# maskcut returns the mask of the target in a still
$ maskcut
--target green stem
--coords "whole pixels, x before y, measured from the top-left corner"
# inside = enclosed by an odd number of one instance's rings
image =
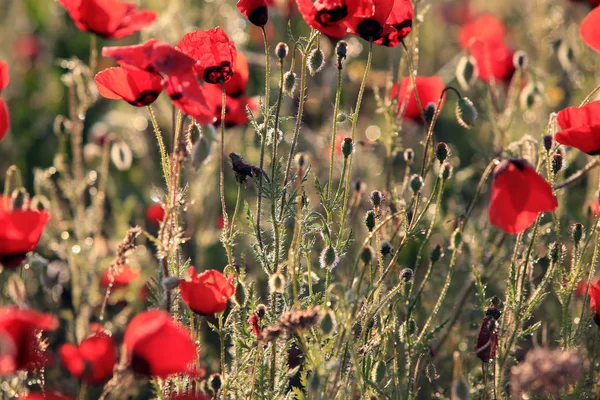
[[[327,198],[331,203],[331,189],[333,185],[333,174],[334,160],[337,131],[337,118],[339,111],[340,100],[341,96],[342,77],[342,73],[341,62],[338,67],[337,76],[337,82],[336,89],[335,102],[333,115],[332,122],[331,151],[330,157],[329,176],[329,183],[327,187]],[[342,177],[344,176],[342,173]]]
[[[228,228],[229,230],[229,221],[225,199],[225,187],[224,170],[225,166],[224,145],[225,120],[226,110],[226,91],[224,82],[221,82],[222,92],[222,105],[221,116],[220,139],[220,195],[224,226],[223,224],[223,243],[227,254],[228,264],[233,266],[233,259],[229,241]]]

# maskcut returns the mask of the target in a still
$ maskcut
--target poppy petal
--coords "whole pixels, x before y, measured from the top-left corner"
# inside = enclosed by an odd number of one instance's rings
[[[593,10],[585,17],[580,26],[580,35],[582,39],[589,47],[598,52],[600,52],[600,7]]]
[[[162,77],[158,74],[149,72],[135,68],[113,67],[100,72],[94,77],[100,94],[109,99],[122,99],[132,105],[139,107],[148,105],[154,102],[162,90]]]
[[[571,107],[561,110],[558,114],[557,121],[562,130],[556,133],[554,137],[557,142],[564,145],[574,147],[590,155],[597,155],[600,151],[600,101],[595,101],[580,107]]]
[[[1,97],[0,99],[0,140],[2,140],[8,131],[10,127],[10,117],[5,103]]]
[[[1,60],[0,61],[0,92],[8,85],[9,81],[8,67],[7,63]]]

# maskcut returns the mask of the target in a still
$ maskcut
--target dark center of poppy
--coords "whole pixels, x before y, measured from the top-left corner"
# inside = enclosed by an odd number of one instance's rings
[[[412,21],[411,19],[407,19],[399,23],[392,25],[393,27],[399,31],[401,31],[406,28],[412,28]]]
[[[266,6],[259,6],[251,11],[248,15],[248,18],[251,23],[257,26],[264,26],[268,21],[268,11]]]
[[[356,28],[357,34],[366,40],[376,40],[380,38],[383,32],[383,26],[377,21],[371,18],[369,18],[361,21]]]
[[[183,97],[183,93],[181,92],[176,92],[172,94],[171,93],[170,97],[173,101],[177,101],[181,99]]]
[[[0,264],[5,267],[9,268],[13,268],[18,267],[26,258],[26,254],[28,253],[24,253],[4,254],[0,255]]]
[[[519,159],[509,159],[508,161],[516,167],[519,171],[523,171],[526,167],[527,166],[527,162],[525,160]]]
[[[161,93],[151,90],[148,90],[141,92],[139,96],[133,102],[129,102],[129,104],[134,105],[132,106],[140,107],[149,105],[155,101],[159,95]]]
[[[131,368],[135,373],[146,376],[150,376],[152,371],[151,372],[151,367],[150,365],[145,359],[134,354],[131,361]]]
[[[208,83],[216,84],[222,81],[226,81],[232,76],[233,72],[231,65],[231,63],[227,61],[223,61],[219,66],[213,66],[209,67],[204,70],[204,81]]]
[[[344,4],[338,7],[332,9],[324,10],[319,10],[316,14],[315,18],[316,22],[324,26],[328,26],[336,23],[342,20],[348,16],[348,7]]]

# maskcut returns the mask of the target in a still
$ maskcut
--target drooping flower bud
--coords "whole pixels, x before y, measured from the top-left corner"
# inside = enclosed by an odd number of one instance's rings
[[[313,76],[322,70],[324,66],[325,62],[325,56],[323,52],[320,48],[316,48],[309,54],[307,62],[309,71],[312,77]]]
[[[387,241],[381,243],[380,250],[382,256],[385,257],[389,255],[390,256],[392,256],[394,252],[394,250],[391,244]]]
[[[280,272],[275,272],[277,273],[272,274],[269,279],[269,286],[271,294],[276,293],[281,293],[284,291],[286,283],[285,278]]]
[[[414,275],[414,271],[410,268],[405,268],[399,272],[399,277],[406,282],[411,281]]]
[[[468,90],[474,85],[478,78],[479,74],[479,70],[477,62],[475,58],[471,56],[465,55],[459,61],[457,65],[456,73],[456,77],[459,84],[463,90]]]
[[[208,382],[209,385],[213,392],[216,393],[219,391],[222,385],[222,379],[220,374],[218,373],[214,373],[209,377]]]
[[[448,162],[444,162],[441,167],[440,172],[440,177],[445,181],[449,179],[452,175],[453,170],[453,166],[449,163]]]
[[[279,42],[276,47],[276,54],[279,59],[282,60],[287,57],[287,56],[289,52],[289,48],[287,44],[283,42]]]
[[[437,244],[431,251],[430,254],[430,261],[432,264],[435,263],[441,259],[442,256],[443,258],[443,250],[441,246],[442,245]]]
[[[322,328],[323,333],[328,334],[332,332],[334,328],[335,325],[334,320],[332,313],[333,312],[328,312],[323,315],[323,316],[320,322],[321,330]]]
[[[430,123],[432,122],[436,109],[436,104],[432,102],[428,102],[424,109],[424,115],[427,122]]]
[[[339,263],[339,258],[334,247],[330,245],[329,247],[324,248],[320,255],[319,259],[321,268],[326,268],[333,269]]]
[[[29,202],[29,195],[25,188],[20,188],[14,190],[11,195],[11,210],[24,210],[28,206]]]
[[[118,170],[122,171],[129,170],[132,164],[133,158],[133,154],[129,146],[125,143],[121,141],[122,142],[115,142],[112,146],[110,156],[111,154],[111,159]]]
[[[578,245],[581,240],[583,236],[583,225],[580,223],[575,223],[572,227],[572,238],[575,244]]]
[[[469,98],[465,97],[461,97],[458,101],[455,110],[457,122],[462,126],[469,129],[474,125],[476,121],[478,116],[478,112],[473,103]]]
[[[261,319],[265,318],[267,310],[267,307],[263,304],[259,304],[256,309],[256,311],[255,311],[258,318]]]
[[[296,74],[292,71],[289,71],[284,74],[283,89],[284,93],[291,97],[293,97],[296,89],[296,84],[297,78]]]

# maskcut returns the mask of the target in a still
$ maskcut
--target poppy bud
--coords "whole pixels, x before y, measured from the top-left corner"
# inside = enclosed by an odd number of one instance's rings
[[[269,279],[269,285],[271,293],[282,293],[284,290],[286,282],[284,277],[281,273],[277,272],[273,274],[272,274]]]
[[[283,42],[281,42],[277,44],[276,49],[276,54],[279,59],[282,60],[287,57],[288,51],[289,53],[289,48],[287,44]]]
[[[337,115],[336,120],[338,123],[342,123],[346,121],[347,119],[347,115],[345,113],[341,112],[340,111]]]
[[[572,227],[572,238],[575,244],[578,245],[581,240],[583,236],[583,225],[580,223],[575,223]]]
[[[362,261],[366,264],[370,263],[374,257],[374,252],[373,248],[369,246],[366,246],[362,249],[360,257]]]
[[[528,61],[528,56],[526,52],[521,50],[514,52],[513,59],[513,64],[516,69],[523,69],[527,67]]]
[[[347,56],[347,52],[348,44],[345,40],[341,40],[337,43],[336,48],[336,54],[339,59],[345,59]]]
[[[411,280],[412,280],[413,276],[414,276],[414,272],[412,269],[408,268],[404,268],[404,269],[400,271],[399,276],[401,279],[407,282]]]
[[[244,285],[240,280],[236,286],[234,297],[234,298],[236,302],[239,306],[243,306],[246,304],[247,296],[246,289]]]
[[[362,185],[364,184],[360,181],[356,181],[355,184],[355,189],[357,192],[361,192],[363,190],[363,186],[367,186],[366,185]]]
[[[175,276],[171,276],[164,278],[162,281],[164,287],[168,290],[172,290],[178,287],[180,282],[179,278]]]
[[[550,151],[552,147],[553,143],[553,138],[551,134],[547,134],[543,136],[543,144],[544,148],[546,151]]]
[[[122,142],[115,142],[111,149],[111,159],[118,170],[123,171],[127,170],[131,167],[133,159],[133,155],[131,149],[126,143]]]
[[[561,246],[559,242],[554,242],[550,247],[549,254],[550,254],[550,258],[554,264],[557,262],[560,256],[561,248]]]
[[[462,240],[462,234],[460,230],[458,229],[456,229],[453,234],[451,239],[452,247],[453,249],[457,249],[459,247]]]
[[[443,251],[441,245],[437,244],[431,251],[430,254],[430,261],[432,264],[438,261],[439,261],[440,258],[443,257]]]
[[[312,76],[321,71],[324,66],[325,62],[325,57],[323,52],[320,48],[316,48],[309,54],[308,59],[308,67],[309,71]]]
[[[34,211],[42,211],[49,210],[50,208],[50,203],[48,199],[44,196],[36,195],[31,200],[30,209]]]
[[[420,175],[414,174],[410,179],[410,186],[412,190],[415,195],[421,191],[423,187],[424,184],[423,179]]]
[[[371,192],[369,197],[371,202],[374,207],[378,207],[380,206],[382,201],[383,201],[383,196],[382,192],[378,190],[375,190]]]
[[[456,77],[459,84],[463,90],[467,90],[472,87],[477,80],[479,75],[479,71],[476,59],[474,57],[464,55],[460,60],[457,65],[456,73]]]
[[[414,161],[414,152],[412,148],[409,148],[404,151],[404,159],[407,164],[411,166]]]
[[[294,159],[296,164],[298,168],[301,168],[305,166],[306,162],[306,155],[302,152],[298,152],[300,153],[297,153]]]
[[[555,174],[559,172],[562,169],[563,165],[563,158],[561,154],[557,153],[552,156],[551,161],[551,168],[553,173]]]
[[[256,309],[256,311],[255,311],[258,318],[261,319],[265,318],[267,310],[267,307],[263,304],[259,304]]]
[[[345,138],[344,138],[342,143],[341,146],[342,153],[345,159],[346,158],[347,158],[352,154],[353,150],[353,143],[351,138],[347,137]]]
[[[376,383],[382,383],[386,373],[386,363],[382,360],[378,360],[373,367],[371,374],[371,380]]]
[[[433,119],[436,109],[436,104],[432,102],[429,102],[425,107],[424,112],[425,118],[429,124],[430,123],[431,123]]]
[[[440,173],[440,177],[444,180],[447,180],[452,176],[453,168],[451,164],[447,162],[444,162],[441,167]]]
[[[321,253],[320,258],[320,262],[321,268],[327,268],[334,269],[337,264],[339,260],[335,249],[330,245],[324,249]]]
[[[283,89],[283,90],[288,96],[293,97],[296,89],[296,83],[297,77],[295,73],[291,71],[289,71],[284,74]]]
[[[383,257],[385,257],[389,255],[393,255],[393,248],[391,244],[388,242],[386,241],[382,243],[381,242],[380,251]]]
[[[522,109],[526,110],[532,108],[541,98],[540,92],[540,88],[534,83],[529,82],[523,89],[520,94],[519,99],[520,105]]]
[[[332,314],[331,312],[326,312],[321,320],[320,324],[322,331],[326,334],[328,334],[332,332],[334,327],[334,323],[333,319]]]
[[[13,191],[11,197],[11,210],[24,210],[29,202],[29,194],[24,188],[20,188]]]
[[[448,156],[449,152],[449,148],[447,144],[443,142],[439,142],[437,145],[436,150],[436,158],[440,161],[438,162],[443,163],[445,161]]]
[[[222,379],[220,374],[219,373],[215,373],[210,376],[208,380],[208,384],[215,394],[219,391],[222,385]]]
[[[473,126],[476,121],[478,116],[478,112],[473,103],[469,98],[465,97],[461,97],[458,101],[455,109],[456,117],[458,123],[465,128],[469,129]]]
[[[372,210],[368,210],[365,216],[365,224],[370,233],[374,230],[376,223],[376,215],[374,211]]]

